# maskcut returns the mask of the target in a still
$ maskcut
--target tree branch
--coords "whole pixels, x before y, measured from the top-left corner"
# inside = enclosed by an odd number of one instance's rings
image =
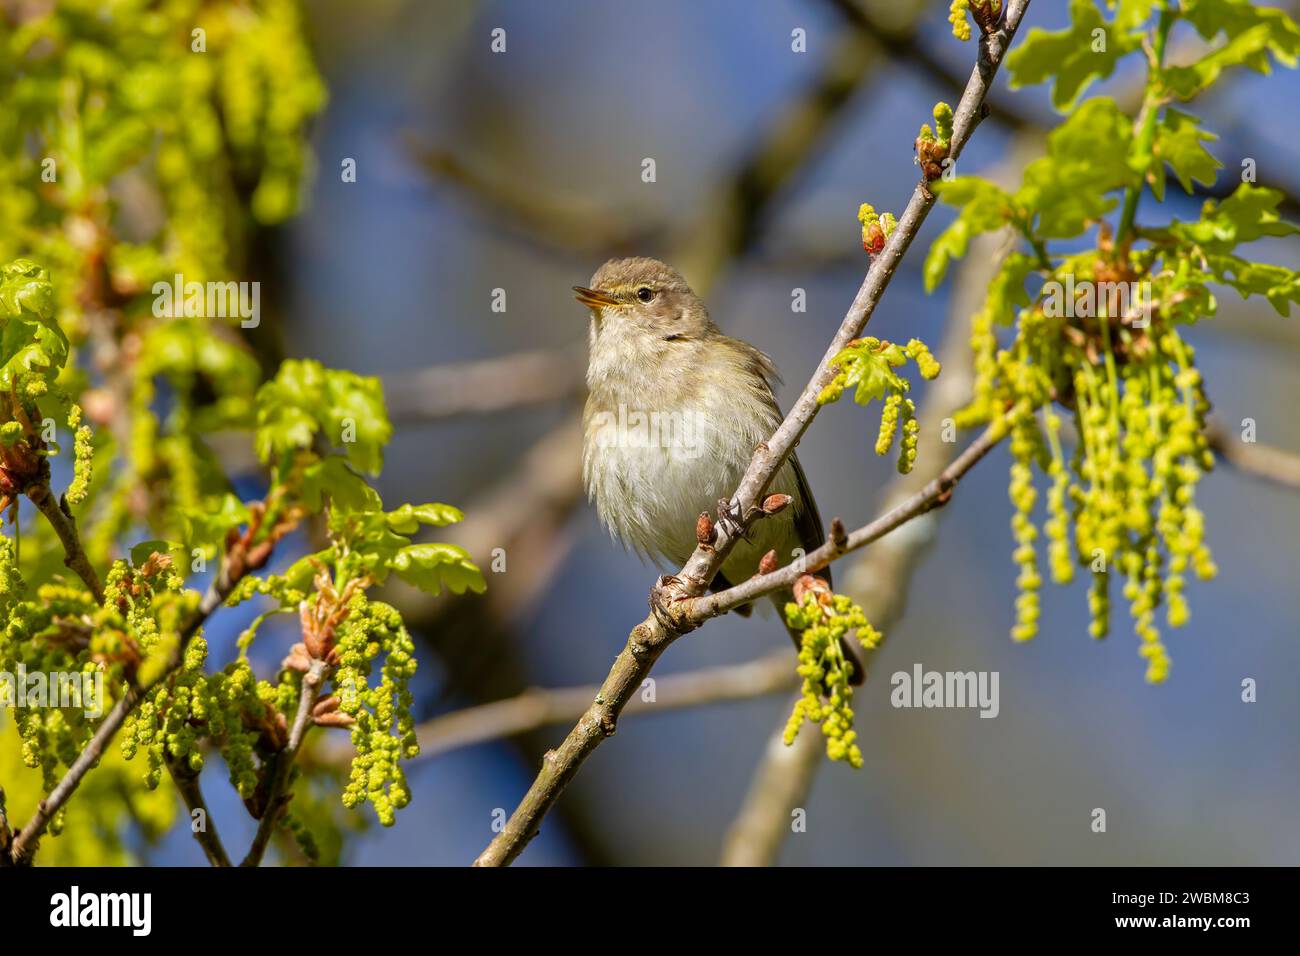
[[[639,249],[666,231],[664,226],[628,227],[626,223],[644,223],[647,217],[624,209],[613,215],[579,196],[556,197],[554,191],[546,193],[521,185],[527,180],[506,170],[496,169],[482,157],[464,158],[444,149],[423,145],[412,139],[409,144],[410,153],[431,175],[434,180],[452,183],[465,195],[485,208],[488,221],[495,227],[509,232],[542,250],[567,255],[608,255],[611,251]]]
[[[516,696],[449,712],[427,720],[416,728],[421,761],[455,750],[580,718],[601,689],[596,684],[561,688],[532,688]],[[797,687],[798,679],[790,661],[789,652],[784,649],[746,662],[717,666],[665,676],[657,679],[653,701],[636,695],[629,702],[622,715],[646,715],[768,695]],[[323,758],[328,762],[345,765],[352,748],[345,743],[338,747],[331,746]]]
[[[86,774],[97,765],[108,745],[129,715],[141,701],[148,689],[132,683],[101,723],[87,744],[49,795],[41,801],[32,817],[12,841],[7,861],[15,865],[28,865],[51,818],[73,794]],[[181,629],[178,641],[158,681],[166,680],[180,664],[189,641],[226,598],[240,578],[249,571],[261,566],[270,556],[270,547],[264,548],[254,563],[241,551],[233,562],[230,552],[223,560],[198,607]]]
[[[947,503],[957,482],[1005,436],[1005,426],[998,422],[989,427],[946,468],[923,488],[868,524],[846,535],[842,526],[820,547],[806,554],[804,561],[784,566],[769,574],[755,577],[725,590],[710,595],[682,600],[677,615],[694,626],[783,588],[791,587],[801,575],[821,570],[841,556],[870,544],[911,520]]]
[[[198,776],[187,767],[180,766],[169,758],[167,762],[167,767],[181,797],[190,814],[191,822],[191,831],[202,849],[210,865],[217,867],[230,867],[231,863],[216,829],[215,822],[203,796]],[[193,824],[193,815],[195,811],[202,811],[202,828],[195,830]]]
[[[538,350],[475,361],[437,365],[418,371],[385,376],[385,394],[390,417],[396,422],[441,420],[460,416],[488,414],[578,397],[585,391],[583,358],[574,352],[557,350]]]
[[[789,746],[784,741],[784,718],[780,725],[770,737],[759,766],[739,813],[726,835],[721,860],[723,866],[765,866],[774,861],[786,836],[791,832],[792,811],[804,804],[810,791],[815,772],[823,760],[824,747],[820,731],[806,727]]]
[[[103,603],[104,597],[103,586],[97,573],[91,564],[83,548],[76,527],[75,520],[63,499],[56,502],[49,483],[48,462],[43,461],[42,478],[25,489],[25,494],[45,517],[62,543],[65,554],[65,564],[76,573],[87,586],[99,604]]]
[[[735,534],[719,526],[716,546],[699,546],[678,575],[662,579],[651,595],[652,613],[632,631],[593,703],[559,748],[546,754],[540,773],[505,826],[476,861],[476,865],[508,865],[536,833],[540,822],[590,753],[615,730],[618,716],[669,643],[696,625],[670,608],[669,599],[676,603],[702,594],[735,542]],[[918,184],[892,235],[871,266],[849,312],[809,383],[771,439],[757,450],[732,500],[738,514],[747,515],[818,411],[817,395],[832,375],[829,362],[848,342],[860,335],[936,198],[924,182]],[[950,157],[956,159],[979,121],[985,95],[1030,0],[1012,0],[1006,6],[1004,22],[996,32],[981,38],[979,59],[955,112]],[[964,455],[979,447],[979,440]]]
[[[1285,487],[1300,490],[1300,455],[1266,445],[1232,440],[1226,428],[1218,423],[1213,423],[1205,431],[1211,449],[1234,468],[1253,477]]]
[[[276,755],[267,799],[256,833],[241,867],[255,867],[259,865],[277,826],[292,796],[289,787],[294,763],[307,731],[312,725],[312,711],[326,675],[327,665],[324,660],[313,660],[302,680],[298,708],[286,747]]]

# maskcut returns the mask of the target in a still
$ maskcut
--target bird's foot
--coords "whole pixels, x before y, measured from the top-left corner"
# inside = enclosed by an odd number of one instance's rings
[[[749,540],[745,526],[744,516],[739,505],[728,499],[719,499],[717,506],[717,526],[728,538],[739,537]]]
[[[695,625],[687,625],[674,607],[682,602],[689,600],[694,596],[680,576],[674,575],[665,575],[660,577],[651,591],[649,605],[655,618],[664,629],[678,633],[683,633],[694,629]]]

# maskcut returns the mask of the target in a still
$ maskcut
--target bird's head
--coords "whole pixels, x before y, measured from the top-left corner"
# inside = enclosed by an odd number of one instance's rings
[[[593,343],[610,333],[612,339],[624,341],[639,339],[671,343],[699,339],[715,329],[703,304],[676,270],[661,261],[645,257],[610,259],[595,272],[588,287],[574,286],[577,299],[590,309],[593,322]]]

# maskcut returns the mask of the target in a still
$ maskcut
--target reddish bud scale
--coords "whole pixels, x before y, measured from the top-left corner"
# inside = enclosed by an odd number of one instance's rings
[[[878,223],[874,223],[863,231],[863,249],[874,256],[884,249],[885,239],[884,231]]]
[[[776,493],[766,497],[762,503],[762,511],[769,516],[774,515],[779,513],[789,506],[792,500],[791,496],[786,494]]]
[[[793,589],[796,603],[802,605],[809,594],[815,594],[820,604],[825,604],[830,601],[832,592],[826,581],[812,574],[805,574],[796,580]]]

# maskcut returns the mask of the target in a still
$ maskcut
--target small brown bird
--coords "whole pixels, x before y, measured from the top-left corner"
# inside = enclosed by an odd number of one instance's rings
[[[584,416],[583,476],[586,489],[608,531],[636,551],[680,567],[696,547],[696,519],[733,495],[758,444],[768,439],[783,419],[772,391],[778,376],[770,357],[745,342],[722,334],[697,296],[674,268],[649,257],[610,260],[595,272],[588,287],[574,286],[579,301],[590,308],[588,396]],[[732,549],[711,586],[716,592],[753,576],[763,555],[772,549],[782,565],[820,546],[826,538],[809,484],[796,456],[791,454],[767,490],[791,496],[790,507],[758,521]],[[853,665],[853,683],[860,683],[864,671],[846,643],[845,656]],[[787,588],[771,595],[778,612],[794,597]],[[790,631],[797,648],[801,644],[798,632]]]

